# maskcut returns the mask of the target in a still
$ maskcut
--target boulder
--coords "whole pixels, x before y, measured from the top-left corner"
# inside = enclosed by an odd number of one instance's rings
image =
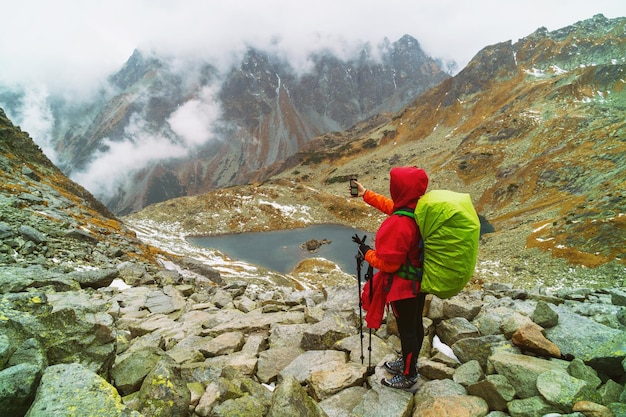
[[[489,410],[504,411],[507,409],[507,403],[515,398],[515,388],[510,384],[505,376],[496,374],[497,375],[487,375],[484,380],[475,383],[468,387],[468,394],[477,396],[483,398],[489,406]]]
[[[279,373],[279,381],[288,376],[292,376],[300,383],[309,382],[312,372],[327,369],[332,369],[337,365],[346,363],[346,353],[333,350],[326,350],[322,351],[306,351],[295,359]]]
[[[548,328],[553,327],[558,324],[558,319],[559,317],[557,312],[549,306],[549,304],[543,301],[538,301],[535,309],[532,316],[532,320],[537,324],[543,328]]]
[[[413,416],[426,417],[484,417],[489,411],[488,405],[483,398],[472,396],[462,396],[443,396],[431,397],[420,403],[417,403],[414,411]]]
[[[33,403],[25,417],[71,416],[75,415],[78,409],[82,415],[95,415],[103,417],[112,417],[123,416],[142,417],[139,413],[131,411],[124,405],[118,392],[104,379],[90,370],[77,363],[52,365],[44,371]]]
[[[357,329],[353,324],[348,322],[338,314],[334,316],[330,316],[319,322],[308,326],[303,333],[301,347],[305,350],[323,350],[332,349],[336,342],[357,333]]]
[[[318,401],[325,399],[347,388],[358,386],[362,385],[365,381],[367,372],[367,366],[350,362],[348,363],[339,363],[331,369],[321,369],[313,371],[310,378],[310,387],[313,397]]]
[[[514,399],[508,403],[508,411],[511,417],[545,416],[554,414],[556,416],[560,416],[562,411],[548,403],[540,396],[531,397],[520,399]]]
[[[7,368],[0,371],[0,409],[8,416],[23,416],[31,404],[34,398],[42,371],[37,365],[26,363],[22,363]]]
[[[128,395],[139,390],[145,378],[154,368],[157,363],[166,356],[164,351],[157,347],[147,346],[134,349],[125,353],[116,359],[115,363],[111,370],[111,376],[113,383],[122,395]]]
[[[474,293],[463,292],[443,301],[443,313],[446,318],[462,317],[471,322],[481,311],[483,304],[482,300],[478,294]]]
[[[558,347],[545,337],[540,326],[532,322],[524,325],[517,330],[512,336],[511,340],[513,344],[525,352],[531,352],[540,356],[560,358],[561,357],[561,353]]]
[[[547,360],[524,355],[505,352],[497,352],[489,358],[489,364],[495,372],[506,377],[510,384],[514,386],[518,397],[522,399],[541,395],[537,388],[537,378],[545,372],[554,371],[566,372],[567,362],[556,360]]]
[[[559,321],[557,325],[551,328],[545,329],[545,336],[558,346],[562,354],[583,359],[587,364],[596,363],[606,375],[623,374],[623,369],[619,369],[619,362],[623,360],[626,349],[621,349],[622,355],[619,354],[619,346],[626,339],[625,333],[598,323],[586,317],[573,313],[563,305],[553,307],[559,315]]]
[[[367,393],[361,397],[358,405],[352,410],[352,414],[347,414],[365,417],[377,417],[381,416],[392,417],[403,417],[411,415],[415,402],[412,394],[404,391],[385,387],[377,383],[373,383]]]
[[[472,360],[465,363],[460,366],[455,370],[452,378],[454,382],[458,383],[466,387],[476,383],[484,378],[484,372],[480,364],[477,360]]]
[[[451,346],[458,341],[466,338],[479,337],[480,333],[476,327],[465,318],[461,317],[455,317],[450,319],[444,320],[436,326],[436,331],[442,342],[449,346]]]
[[[584,381],[580,379],[572,377],[566,372],[557,370],[552,370],[540,374],[537,378],[536,386],[539,392],[546,401],[566,413],[570,413],[574,404],[579,401],[584,400],[589,401],[597,398],[599,401],[599,395]]]
[[[261,382],[268,383],[275,381],[280,372],[292,362],[295,358],[299,356],[304,352],[301,348],[287,347],[281,347],[277,348],[273,348],[260,352],[258,358],[258,366],[256,374]]]
[[[310,397],[297,379],[293,376],[288,374],[283,377],[282,381],[278,386],[274,393],[267,417],[291,417],[295,416],[308,417],[327,417],[326,414],[317,403],[317,402]]]
[[[191,395],[186,383],[181,377],[180,370],[170,358],[160,360],[145,378],[137,395],[136,404],[136,410],[146,417],[152,416],[187,417],[188,411]]]

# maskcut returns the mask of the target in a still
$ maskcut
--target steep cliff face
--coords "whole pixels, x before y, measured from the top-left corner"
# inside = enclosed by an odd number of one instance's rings
[[[432,58],[426,56],[415,39],[406,36],[396,42],[387,43],[379,55],[366,45],[359,57],[345,61],[325,52],[311,57],[312,69],[304,74],[297,73],[288,62],[259,50],[249,49],[239,64],[223,75],[209,63],[197,62],[181,71],[179,62],[136,51],[121,70],[109,79],[117,92],[103,99],[95,116],[91,117],[89,123],[69,124],[67,128],[56,132],[57,148],[64,172],[75,175],[120,143],[129,143],[128,149],[138,148],[140,143],[157,142],[171,144],[177,151],[128,168],[128,178],[111,190],[96,193],[113,212],[125,213],[168,198],[249,182],[256,171],[292,155],[312,138],[325,132],[344,130],[356,123],[381,111],[396,111],[418,95],[449,76],[441,70]],[[175,117],[182,108],[188,110],[194,106],[199,116],[199,120],[189,122],[198,124],[196,131],[204,131],[202,138],[185,136],[187,128],[177,128]]]

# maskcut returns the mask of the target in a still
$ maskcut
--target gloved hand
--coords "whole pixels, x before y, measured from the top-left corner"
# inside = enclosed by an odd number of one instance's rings
[[[359,245],[359,251],[364,258],[365,256],[366,252],[373,249],[370,246],[363,243]]]
[[[372,249],[370,246],[365,244],[366,239],[366,235],[364,235],[362,239],[357,236],[359,235],[355,234],[352,238],[353,242],[359,244],[359,251],[364,258],[367,251]]]

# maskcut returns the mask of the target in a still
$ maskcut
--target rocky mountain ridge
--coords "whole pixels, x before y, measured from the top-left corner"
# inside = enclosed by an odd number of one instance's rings
[[[416,96],[449,76],[440,69],[437,63],[423,52],[417,40],[407,35],[394,42],[386,41],[379,51],[366,43],[359,56],[349,59],[341,59],[323,50],[310,57],[310,69],[300,74],[289,62],[270,52],[249,48],[238,63],[228,70],[218,69],[213,63],[200,60],[181,63],[181,58],[156,56],[148,52],[136,50],[121,70],[110,77],[111,87],[89,102],[78,104],[51,98],[51,110],[56,121],[51,141],[56,149],[58,164],[67,175],[80,181],[94,182],[91,189],[113,212],[120,214],[136,211],[147,205],[183,195],[192,195],[223,187],[250,182],[250,173],[294,154],[310,139],[324,132],[344,130],[359,121],[382,111],[397,111]],[[82,173],[107,157],[120,168],[108,175],[117,181],[104,181]],[[0,101],[18,109],[20,98],[0,94]],[[126,164],[128,152],[135,153],[133,161],[146,161]],[[114,153],[122,146],[126,146],[121,154]]]

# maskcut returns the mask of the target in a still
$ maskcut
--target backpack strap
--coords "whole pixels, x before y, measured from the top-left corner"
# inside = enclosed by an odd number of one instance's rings
[[[419,247],[419,268],[413,265],[409,262],[408,255],[405,262],[396,273],[400,277],[413,281],[412,285],[414,294],[417,295],[419,292],[417,288],[417,283],[422,281],[423,275],[424,249],[424,242],[420,232]],[[415,213],[409,208],[401,208],[401,209],[394,211],[393,214],[410,217],[415,219]]]

